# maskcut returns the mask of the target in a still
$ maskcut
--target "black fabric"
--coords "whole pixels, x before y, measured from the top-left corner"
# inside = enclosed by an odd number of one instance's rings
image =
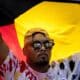
[[[69,60],[69,65],[71,72],[73,71],[75,66],[75,63],[72,59],[70,62]]]
[[[24,12],[32,7],[37,4],[41,2],[42,1],[50,1],[63,2],[78,2],[75,0],[0,0],[0,25],[3,25],[13,23],[14,19]],[[79,3],[79,0],[78,1]]]
[[[80,80],[80,74],[78,79],[79,80]]]
[[[60,68],[60,69],[64,70],[65,68],[65,66],[63,62],[61,62],[59,66]]]
[[[73,73],[72,78],[71,80],[75,80],[78,75],[74,74]]]
[[[29,9],[33,6],[42,1],[40,0],[0,0],[0,25],[8,24],[13,22],[16,17],[17,17],[24,12]]]
[[[48,0],[46,1],[50,1],[61,2],[72,3],[80,3],[80,0]]]

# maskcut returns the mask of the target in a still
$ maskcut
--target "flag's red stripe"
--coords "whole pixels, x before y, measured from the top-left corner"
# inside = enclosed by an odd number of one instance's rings
[[[5,25],[7,26],[0,27],[0,31],[2,34],[3,38],[11,50],[13,50],[14,54],[19,58],[17,59],[24,60],[25,60],[25,58],[22,53],[22,51],[19,45],[18,40],[16,33],[16,31],[14,25],[15,24],[11,24],[9,25]]]

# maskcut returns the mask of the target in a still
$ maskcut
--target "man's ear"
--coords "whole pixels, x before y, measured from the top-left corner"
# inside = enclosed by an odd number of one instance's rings
[[[28,52],[27,47],[26,49],[24,45],[23,49],[23,53],[26,57],[26,55]]]

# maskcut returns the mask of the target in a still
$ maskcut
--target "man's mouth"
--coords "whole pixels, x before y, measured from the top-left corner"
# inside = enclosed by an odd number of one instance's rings
[[[38,58],[37,62],[44,63],[50,61],[48,59],[48,55],[46,54],[42,54],[38,55],[37,59]]]
[[[41,53],[37,56],[40,57],[48,57],[48,54],[44,53]]]
[[[48,59],[48,55],[46,54],[41,54],[43,55],[39,55],[38,58],[42,61],[47,61]]]

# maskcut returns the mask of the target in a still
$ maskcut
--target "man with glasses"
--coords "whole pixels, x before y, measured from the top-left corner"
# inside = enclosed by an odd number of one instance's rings
[[[49,38],[49,36],[46,31],[42,30],[44,29],[39,29],[35,28],[37,29],[33,29],[29,31],[26,33],[28,35],[25,35],[24,44],[23,52],[25,56],[26,54],[27,58],[27,62],[30,67],[30,68],[32,71],[32,73],[33,71],[36,76],[37,74],[37,78],[40,80],[42,80],[47,79],[48,73],[47,73],[50,66],[49,64],[51,53],[52,48],[54,45],[54,44],[53,40]]]
[[[9,49],[3,40],[1,34],[0,35],[0,75],[2,79],[3,77],[3,80],[56,80],[54,79],[53,79],[51,75],[53,75],[50,70],[51,70],[49,63],[51,54],[51,51],[54,44],[53,40],[49,38],[49,36],[46,31],[42,29],[39,29],[35,28],[37,29],[32,29],[26,33],[25,37],[24,42],[23,54],[27,57],[26,64],[24,61],[20,62],[18,60],[12,53],[12,51],[9,51]]]

